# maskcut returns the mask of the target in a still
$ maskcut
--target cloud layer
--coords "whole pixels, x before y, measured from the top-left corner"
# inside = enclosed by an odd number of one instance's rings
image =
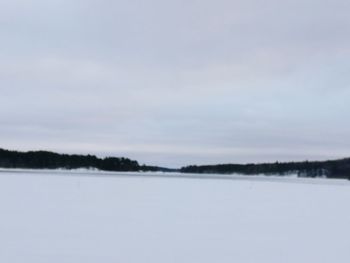
[[[348,100],[350,96],[350,34],[349,1],[336,0],[332,1],[263,1],[193,0],[181,1],[139,0],[117,1],[104,0],[100,1],[61,0],[43,1],[4,0],[0,4],[0,24],[2,39],[0,43],[0,128],[1,147],[20,149],[46,149],[64,152],[93,153],[100,155],[125,155],[147,163],[177,167],[192,163],[240,162],[286,160],[322,159],[350,156],[349,125],[346,118],[350,115]]]

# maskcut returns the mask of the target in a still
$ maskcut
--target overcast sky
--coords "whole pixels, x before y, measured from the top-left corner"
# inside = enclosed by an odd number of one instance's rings
[[[0,0],[0,147],[21,150],[52,150],[61,152],[124,156],[136,159],[141,163],[178,167],[189,164],[208,164],[213,163],[327,159],[350,156],[350,29],[350,0],[147,0]]]

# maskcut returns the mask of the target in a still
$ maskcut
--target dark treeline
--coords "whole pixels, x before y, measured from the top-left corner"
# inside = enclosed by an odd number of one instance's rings
[[[184,167],[180,169],[172,169],[154,166],[140,165],[137,161],[126,158],[109,157],[103,158],[99,158],[93,155],[76,155],[62,154],[46,151],[35,151],[23,152],[0,149],[0,167],[5,168],[53,169],[61,168],[66,169],[89,168],[94,168],[106,171],[153,171],[172,172],[179,171],[185,173],[195,173],[230,174],[234,173],[250,175],[258,174],[273,175],[279,175],[296,174],[301,177],[316,177],[339,178],[345,178],[350,179],[350,158],[337,160],[321,161],[288,162],[284,163],[277,162],[273,163],[249,164],[225,164],[196,166],[195,165]]]
[[[140,166],[137,161],[132,160],[125,158],[108,157],[102,159],[92,155],[75,155],[61,154],[45,151],[36,151],[22,152],[0,149],[0,167],[5,168],[20,168],[43,169],[52,169],[63,168],[67,169],[88,168],[95,168],[107,171],[140,171]],[[143,168],[147,171],[147,165]]]
[[[192,166],[183,167],[180,171],[186,173],[218,173],[222,174],[237,173],[249,175],[257,174],[274,175],[285,175],[295,173],[302,177],[316,177],[339,178],[345,178],[350,179],[350,158],[345,159],[328,161],[315,161],[311,162],[307,161],[301,162],[272,163],[252,164],[224,164],[214,165]]]

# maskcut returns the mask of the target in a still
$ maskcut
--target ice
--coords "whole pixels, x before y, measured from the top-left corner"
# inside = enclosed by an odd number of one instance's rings
[[[220,176],[215,180],[213,175],[203,175],[197,179],[196,175],[165,174],[105,173],[94,171],[15,171],[1,170],[0,178],[0,262],[9,263],[90,263],[94,262],[115,263],[234,263],[251,263],[260,262],[273,263],[350,262],[350,204],[350,183],[344,180],[285,178],[274,177]]]

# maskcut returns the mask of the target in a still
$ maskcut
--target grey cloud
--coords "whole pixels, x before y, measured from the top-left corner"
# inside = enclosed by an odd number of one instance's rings
[[[350,68],[349,1],[256,1],[196,1],[162,1],[158,0],[104,1],[29,1],[13,0],[0,2],[0,27],[2,38],[0,45],[0,115],[2,147],[25,149],[38,148],[74,152],[89,152],[101,155],[125,155],[153,164],[177,166],[191,163],[240,162],[276,160],[332,158],[346,156],[350,148],[346,142],[350,127],[346,121],[350,112],[347,101],[350,95],[348,72]]]

